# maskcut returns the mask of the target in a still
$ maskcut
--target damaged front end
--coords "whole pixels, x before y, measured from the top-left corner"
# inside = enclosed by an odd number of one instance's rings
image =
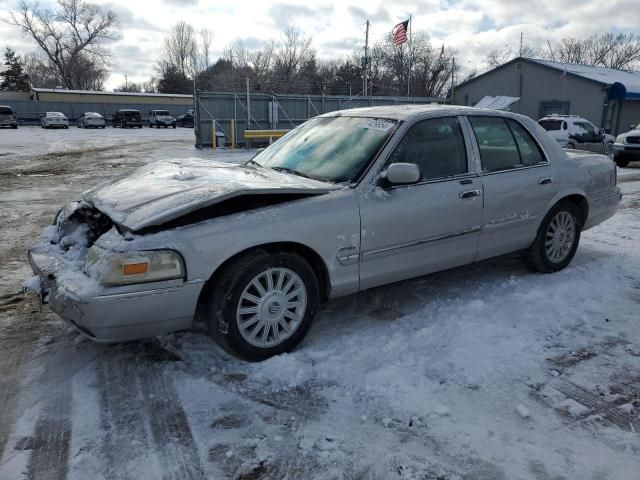
[[[128,247],[135,243],[126,240],[111,219],[86,201],[69,203],[57,215],[53,225],[45,228],[39,241],[29,251],[29,260],[35,276],[25,282],[24,287],[39,293],[44,304],[48,303],[55,312],[85,335],[95,340],[109,342],[130,340],[159,334],[188,327],[191,323],[200,285],[185,282],[185,265],[180,253],[170,250],[136,251]]]

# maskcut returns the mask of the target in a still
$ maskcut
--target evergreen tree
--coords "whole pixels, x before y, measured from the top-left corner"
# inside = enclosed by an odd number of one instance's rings
[[[5,69],[0,73],[0,77],[3,79],[0,85],[0,90],[11,91],[29,91],[30,87],[29,79],[28,75],[24,72],[22,63],[20,58],[12,49],[7,48],[4,55],[5,59],[4,63]]]

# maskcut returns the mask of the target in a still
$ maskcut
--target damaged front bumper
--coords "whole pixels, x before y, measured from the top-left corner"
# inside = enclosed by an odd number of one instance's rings
[[[185,329],[192,325],[199,295],[204,282],[168,281],[118,287],[105,287],[87,288],[94,280],[82,272],[72,268],[64,258],[54,253],[42,253],[32,250],[29,253],[29,260],[33,271],[40,279],[42,287],[41,297],[44,303],[48,303],[52,310],[82,333],[93,340],[107,343],[133,340]]]

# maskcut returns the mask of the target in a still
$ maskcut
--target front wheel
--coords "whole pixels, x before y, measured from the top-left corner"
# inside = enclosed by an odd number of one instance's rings
[[[235,353],[249,360],[262,360],[278,354],[290,351],[302,340],[310,328],[318,306],[319,290],[317,278],[309,264],[297,254],[282,252],[270,253],[259,249],[238,259],[218,276],[219,280],[208,289],[205,316],[211,336],[220,340]]]
[[[551,273],[565,268],[571,261],[578,247],[583,220],[577,206],[571,201],[562,201],[551,210],[544,219],[538,231],[536,238],[525,254],[525,259],[527,263],[533,270],[545,273]]]

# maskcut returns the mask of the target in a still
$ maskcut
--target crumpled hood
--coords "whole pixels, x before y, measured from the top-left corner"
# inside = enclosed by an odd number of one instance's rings
[[[240,165],[192,158],[179,161],[161,161],[144,166],[130,173],[102,184],[84,193],[83,199],[111,218],[113,222],[132,231],[162,224],[202,208],[207,207],[238,196],[252,194],[301,194],[318,195],[340,188],[339,186],[251,165]]]

